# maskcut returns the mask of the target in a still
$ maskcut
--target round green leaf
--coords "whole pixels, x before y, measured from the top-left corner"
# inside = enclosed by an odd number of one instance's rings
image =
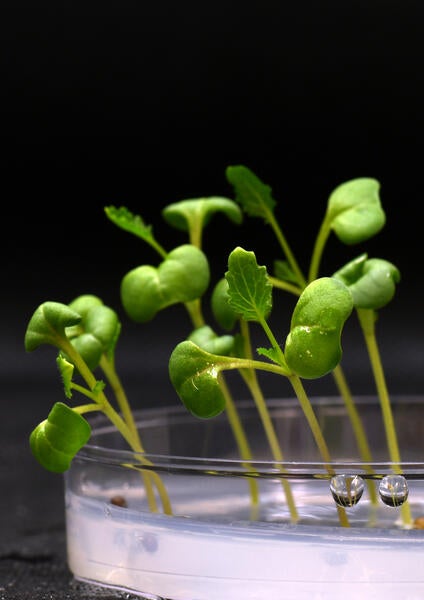
[[[234,201],[224,197],[206,197],[208,198],[189,199],[183,200],[169,205],[164,208],[162,212],[163,217],[169,224],[178,229],[184,231],[191,231],[198,228],[201,229],[210,222],[213,215],[218,212],[224,213],[233,223],[240,224],[242,221],[242,212],[239,207]]]
[[[67,339],[65,329],[78,324],[81,320],[81,315],[62,303],[47,301],[40,305],[34,313],[29,322],[25,336],[25,350],[32,351],[44,343],[53,345],[60,348],[62,342]]]
[[[223,329],[232,330],[237,322],[239,315],[237,315],[229,303],[228,288],[228,284],[227,279],[223,278],[218,281],[213,290],[211,297],[211,305],[212,313],[216,321]]]
[[[46,420],[39,424],[33,431],[30,436],[30,447],[34,456],[43,467],[50,471],[61,473],[68,469],[74,457],[77,453],[89,440],[91,433],[91,428],[87,421],[80,415],[74,411],[64,403],[59,402],[55,403]]]
[[[92,371],[99,365],[103,352],[102,344],[95,336],[89,333],[84,333],[70,340],[72,344],[81,356],[91,371]],[[68,356],[66,360],[70,360]]]
[[[184,341],[177,345],[171,355],[169,363],[169,373],[171,381],[176,391],[186,408],[194,415],[201,418],[208,418],[216,416],[224,410],[226,405],[225,398],[219,383],[217,363],[209,354],[190,341]]]
[[[152,319],[157,312],[169,306],[180,302],[185,303],[201,297],[207,289],[210,279],[209,265],[206,257],[201,250],[189,244],[178,247],[168,254],[166,259],[162,262],[158,268],[146,265],[135,268],[125,275],[121,284],[121,298],[124,309],[130,318],[137,322],[146,322]]]
[[[102,345],[103,352],[106,352],[114,348],[121,329],[120,321],[119,321],[117,313],[112,309],[104,305],[95,305],[88,310],[83,320],[83,325],[86,332],[92,334]]]
[[[211,353],[218,355],[227,355],[231,353],[234,345],[234,336],[228,335],[218,336],[209,325],[205,325],[194,330],[189,337],[188,340],[192,341],[201,348]]]
[[[394,296],[396,289],[396,285],[400,280],[400,273],[396,266],[388,261],[376,258],[367,260],[366,255],[361,255],[336,272],[333,276],[342,281],[348,286],[353,298],[354,306],[357,308],[378,310],[388,304]]]
[[[342,242],[346,244],[356,244],[366,240],[373,236],[381,230],[385,224],[386,218],[380,202],[379,194],[380,184],[375,178],[357,178],[346,182],[337,187],[332,193],[329,198],[327,210],[327,218],[329,219],[331,228]]]
[[[321,377],[331,371],[340,361],[342,354],[340,339],[343,326],[353,309],[353,300],[349,289],[339,280],[327,276],[316,280],[307,286],[299,298],[293,313],[290,332],[286,340],[284,353],[288,367],[301,378],[311,379]]]
[[[90,309],[95,306],[99,306],[103,305],[103,301],[97,296],[90,294],[85,294],[77,297],[72,301],[68,305],[71,309],[78,313],[84,318]]]

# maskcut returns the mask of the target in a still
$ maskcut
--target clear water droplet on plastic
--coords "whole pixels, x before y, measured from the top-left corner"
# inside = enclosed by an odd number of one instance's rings
[[[364,481],[359,475],[351,475],[341,474],[333,477],[330,482],[330,490],[335,501],[339,506],[346,507],[350,507],[356,505],[362,496],[364,489]]]
[[[381,480],[379,488],[379,493],[382,500],[386,505],[393,507],[401,506],[408,498],[409,491],[406,479],[401,475],[388,475]]]

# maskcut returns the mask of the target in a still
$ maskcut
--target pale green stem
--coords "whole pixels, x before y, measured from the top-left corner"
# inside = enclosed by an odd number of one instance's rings
[[[300,287],[283,280],[277,278],[272,276],[268,275],[268,278],[273,287],[283,290],[298,296],[301,294],[302,290]]]
[[[223,377],[220,378],[220,385],[226,399],[226,410],[230,425],[233,431],[234,436],[239,449],[242,460],[251,460],[252,457],[247,438],[235,407],[233,400]],[[194,328],[198,328],[204,325],[205,322],[203,316],[200,298],[184,304],[189,315]],[[253,512],[252,517],[257,513],[258,501],[258,483],[254,480],[250,479],[249,484],[251,496]],[[192,228],[191,231],[191,243],[200,248],[201,242],[201,228],[197,232],[197,236]]]
[[[351,421],[355,437],[358,445],[359,451],[364,462],[372,462],[372,458],[367,439],[360,416],[355,405],[347,382],[341,366],[337,365],[332,373],[340,394],[345,404],[348,415]],[[377,496],[374,484],[370,481],[368,481],[368,485],[371,501],[373,504],[377,503]],[[365,469],[371,473],[373,472],[371,468],[367,466]],[[270,278],[272,284],[275,285],[275,281],[274,278]]]
[[[329,235],[331,230],[330,226],[330,222],[326,215],[323,221],[319,230],[318,234],[316,238],[309,269],[308,280],[309,283],[316,279],[318,275],[321,260],[324,248]]]
[[[146,453],[141,441],[137,427],[135,423],[133,414],[131,409],[125,392],[119,377],[112,363],[111,363],[104,354],[101,359],[100,365],[106,376],[111,386],[124,419],[133,435],[137,445],[135,448],[137,452]],[[153,471],[143,474],[147,489],[151,488],[148,480],[148,476],[154,480],[159,493],[165,514],[172,514],[171,506],[167,492],[159,475]],[[151,496],[152,491],[148,494],[150,503],[153,507],[154,503]],[[142,462],[146,464],[152,465],[152,463],[143,458]]]
[[[274,349],[279,355],[279,361],[282,369],[283,368],[289,375],[290,371],[286,363],[285,357],[283,352],[267,322],[263,317],[259,317],[259,321],[266,334]]]
[[[97,404],[93,403],[95,404],[88,404],[75,406],[72,410],[76,413],[80,414],[84,414],[88,412],[101,411],[101,407]]]
[[[298,399],[304,414],[310,427],[313,436],[325,465],[325,467],[329,475],[333,476],[335,472],[331,465],[331,459],[330,454],[319,424],[311,404],[300,379],[298,376],[293,374],[288,377]],[[341,525],[347,527],[350,525],[344,508],[337,505],[337,508]]]
[[[298,399],[305,416],[311,429],[312,433],[329,474],[334,475],[335,473],[330,464],[331,460],[328,449],[312,407],[307,396],[299,377],[274,364],[265,362],[246,359],[231,359],[229,358],[222,361],[221,369],[260,369],[278,374],[287,376],[290,381]],[[350,526],[344,508],[337,505],[337,510],[339,515],[339,519],[342,526]]]
[[[283,462],[284,458],[263,394],[258,382],[255,369],[246,370],[242,369],[240,372],[248,387],[251,393],[258,411],[274,459],[278,462]],[[299,516],[295,504],[290,484],[286,479],[282,479],[282,483],[292,521],[295,522],[299,520]],[[244,341],[245,353],[251,359],[251,348],[249,328],[247,321],[241,320],[240,324]],[[285,472],[280,466],[279,471]]]
[[[191,244],[201,250],[202,244],[202,232],[203,228],[201,223],[198,218],[191,220],[189,227],[189,238]]]
[[[186,310],[189,314],[193,327],[198,328],[205,324],[201,306],[201,299],[199,298],[185,303]],[[196,219],[192,219],[189,224],[189,236],[190,244],[199,249],[200,251],[202,248],[202,225],[198,218]]]
[[[256,377],[255,371],[242,371],[241,373],[252,394],[263,425],[266,437],[270,446],[273,457],[275,461],[282,463],[284,459],[274,427],[267,408],[266,403]],[[299,516],[294,499],[290,484],[284,477],[281,482],[285,495],[292,523],[299,521]],[[280,464],[278,467],[279,471],[283,474],[288,473]]]
[[[91,398],[99,405],[99,409],[104,413],[120,433],[134,451],[139,453],[143,451],[138,435],[134,437],[134,433],[121,416],[117,413],[108,400],[103,391],[95,392],[91,392]],[[153,478],[156,482],[163,506],[165,514],[173,514],[166,491],[157,473],[153,472],[143,472],[143,476],[146,486],[146,493],[150,509],[154,512],[158,511],[154,495],[150,483],[149,476]],[[91,390],[95,389],[97,381],[95,377],[91,371],[70,342],[63,340],[62,349],[69,357]],[[152,464],[144,458],[145,464]]]
[[[157,512],[157,507],[154,495],[148,477],[148,475],[153,477],[154,473],[147,474],[143,470],[142,475],[145,484],[149,507],[152,512]],[[88,412],[98,411],[102,411],[102,407],[98,404],[87,404],[85,405],[80,405],[73,408],[74,412],[80,414],[84,414]],[[87,390],[76,384],[72,384],[73,388],[87,395]],[[172,514],[169,503],[164,503],[164,511],[168,511],[168,514]],[[145,464],[149,464],[149,461],[141,457],[140,461]],[[166,496],[166,490],[163,490],[158,486],[160,496],[164,491]]]
[[[162,259],[166,259],[166,258],[168,254],[166,250],[154,239],[148,239],[150,240],[145,240],[152,248],[156,250],[156,252],[160,255]]]
[[[120,379],[116,371],[112,362],[103,354],[100,362],[100,366],[105,374],[111,386],[124,419],[134,436],[134,438],[138,440],[140,451],[144,452],[144,451],[134,419],[134,417],[125,392]]]
[[[234,402],[223,376],[220,376],[220,385],[226,400],[226,411],[229,422],[240,453],[241,458],[245,461],[249,461],[253,458],[249,444]],[[249,484],[252,506],[252,519],[256,520],[258,511],[259,501],[259,495],[258,484],[256,480],[249,478]],[[250,470],[252,469],[251,463],[245,462],[244,467]]]
[[[195,299],[195,300],[188,302],[184,304],[189,315],[193,326],[196,329],[203,326],[205,323],[201,308],[201,303],[200,299]]]
[[[285,237],[273,213],[270,210],[267,214],[267,220],[273,230],[276,237],[281,247],[292,270],[295,275],[298,282],[301,287],[305,287],[306,283],[305,278]]]
[[[349,388],[341,366],[337,365],[332,373],[340,394],[345,404],[348,415],[351,421],[354,434],[358,445],[359,451],[364,462],[372,462],[372,458],[367,439],[360,416],[355,405]],[[373,482],[369,481],[367,483],[369,490],[371,502],[377,504],[377,495]],[[324,234],[322,234],[320,243],[317,245],[317,249],[315,254],[317,263],[315,267],[317,269],[319,263],[318,254],[322,252],[325,242]],[[271,282],[276,288],[279,280],[269,277]],[[365,466],[367,472],[373,473],[371,467]],[[296,294],[295,289],[291,290],[287,289],[286,291],[291,291]],[[278,286],[283,290],[283,286]],[[301,291],[297,294],[300,295]]]
[[[356,309],[370,359],[372,369],[382,412],[383,420],[390,459],[393,464],[393,469],[396,473],[401,474],[401,459],[391,405],[380,355],[375,333],[375,312],[371,309]],[[401,507],[402,515],[405,524],[409,526],[412,520],[409,503],[405,502]]]
[[[370,474],[375,474],[369,463],[372,463],[372,457],[366,434],[363,425],[362,421],[353,400],[351,392],[349,388],[341,366],[337,365],[332,373],[341,395],[344,401],[347,412],[350,419],[361,457],[365,465],[365,470]],[[375,488],[374,482],[367,480],[370,497],[372,503],[377,505],[377,494]]]

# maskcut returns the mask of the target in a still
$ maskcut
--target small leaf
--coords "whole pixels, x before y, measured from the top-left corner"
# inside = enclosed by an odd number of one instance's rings
[[[329,198],[326,217],[331,223],[331,228],[342,242],[346,244],[355,244],[365,241],[380,231],[385,224],[386,218],[381,205],[379,194],[380,184],[375,178],[357,178],[346,182],[337,187],[332,193]]]
[[[43,467],[50,471],[61,473],[65,471],[69,468],[73,458],[77,453],[89,440],[91,433],[91,428],[88,422],[80,415],[65,404],[59,402],[55,403],[46,420],[39,424],[33,431],[30,436],[30,444],[31,450],[34,456]]]
[[[188,338],[189,341],[191,341],[201,348],[211,353],[218,355],[229,355],[233,349],[234,341],[234,336],[228,335],[218,336],[209,325],[205,325],[194,330]]]
[[[269,216],[273,211],[277,201],[273,200],[271,187],[265,184],[248,168],[242,165],[228,166],[226,172],[226,176],[229,183],[233,185],[236,193],[235,199],[242,207],[247,214],[254,217],[262,217],[267,223],[269,220]]]
[[[81,316],[64,304],[56,302],[46,301],[37,308],[29,322],[25,336],[25,350],[32,351],[42,344],[50,344],[59,348],[64,340],[68,340],[64,329],[78,324],[81,320]]]
[[[346,264],[334,274],[333,273],[333,277],[342,281],[345,285],[349,286],[357,281],[362,276],[365,264],[368,258],[367,253],[363,253]]]
[[[208,418],[216,416],[225,409],[226,401],[219,382],[219,357],[209,354],[190,341],[184,341],[177,345],[171,355],[169,363],[169,373],[172,384],[183,403],[192,414],[201,418]]]
[[[97,305],[90,308],[83,318],[83,325],[86,332],[91,334],[100,342],[104,353],[113,354],[121,329],[121,325],[116,312],[108,306],[102,305]]]
[[[66,334],[68,338],[81,355],[91,370],[94,370],[99,364],[102,354],[106,354],[111,359],[113,358],[116,346],[121,330],[121,324],[115,311],[109,307],[103,304],[102,300],[96,296],[87,294],[79,296],[69,304],[69,307],[79,313],[82,318],[79,324],[76,326],[66,328]]]
[[[213,290],[211,297],[211,307],[213,316],[219,325],[224,329],[229,331],[233,329],[239,317],[235,312],[229,302],[228,289],[228,284],[227,279],[223,278],[218,281]]]
[[[99,306],[103,305],[103,301],[97,296],[90,294],[85,294],[77,297],[68,304],[68,306],[82,317],[81,321],[78,325],[66,328],[66,334],[69,340],[70,339],[84,332],[83,323],[88,311],[94,306]]]
[[[246,251],[239,246],[229,255],[228,266],[228,270],[225,276],[228,283],[228,291],[229,303],[236,314],[240,314],[246,321],[260,321],[267,318],[272,308],[272,285],[269,281],[265,266],[258,266],[255,254],[250,251]]]
[[[140,238],[149,243],[155,242],[152,230],[152,226],[145,224],[141,216],[133,214],[129,209],[123,206],[117,207],[112,205],[104,208],[105,213],[109,220],[122,229]]]
[[[97,396],[101,393],[102,393],[106,385],[104,381],[102,380],[97,380],[94,387],[93,386],[92,393],[96,396]]]
[[[279,352],[274,348],[268,348],[259,347],[257,350],[258,354],[266,357],[273,362],[279,365],[281,365],[281,356]]]
[[[298,278],[291,268],[287,260],[282,260],[276,259],[273,265],[275,277],[283,281],[294,283],[295,285],[299,285],[299,281]]]
[[[58,354],[56,361],[61,375],[64,388],[65,395],[69,400],[72,396],[72,382],[74,371],[74,365],[67,360],[65,358],[62,354]]]
[[[82,316],[84,319],[90,309],[96,306],[102,306],[103,302],[98,296],[90,294],[85,294],[77,297],[68,304],[69,308],[70,308]]]
[[[366,255],[361,255],[336,272],[333,276],[342,281],[348,286],[353,298],[354,306],[357,308],[378,310],[388,304],[392,299],[396,290],[396,285],[400,280],[400,273],[396,266],[388,261],[376,258],[367,260]]]
[[[83,359],[91,371],[94,371],[99,364],[103,353],[102,343],[93,335],[89,333],[84,333],[72,339],[71,342],[74,347]],[[69,357],[66,358],[70,361]]]
[[[233,223],[240,224],[242,221],[243,215],[238,205],[232,200],[222,197],[209,197],[203,198],[182,200],[167,206],[161,211],[164,218],[169,224],[178,229],[184,231],[202,230],[204,226],[208,224],[215,213],[220,212],[225,214]]]
[[[284,354],[288,367],[301,378],[312,379],[321,377],[335,368],[341,359],[342,353],[340,342],[341,333],[344,323],[351,313],[353,308],[353,300],[349,289],[339,280],[328,277],[323,277],[315,280],[306,287],[299,298],[293,313],[290,332],[287,337]]]

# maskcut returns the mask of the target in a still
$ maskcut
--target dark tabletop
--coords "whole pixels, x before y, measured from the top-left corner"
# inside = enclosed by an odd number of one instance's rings
[[[93,598],[120,598],[129,596],[75,582],[67,567],[65,542],[63,487],[62,476],[45,472],[36,464],[29,451],[27,440],[28,433],[41,417],[35,415],[40,408],[40,399],[36,391],[39,384],[35,382],[26,382],[26,384],[3,387],[4,398],[13,402],[13,408],[2,417],[0,428],[1,435],[0,468],[1,491],[0,498],[0,600],[87,600]],[[46,394],[49,388],[47,384],[40,386]],[[19,420],[13,413],[16,408],[19,414]]]

